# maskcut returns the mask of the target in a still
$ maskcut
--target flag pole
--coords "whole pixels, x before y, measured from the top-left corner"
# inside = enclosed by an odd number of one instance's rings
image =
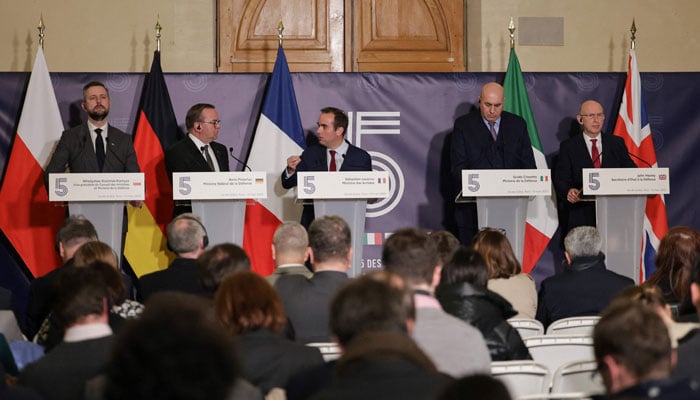
[[[279,45],[281,48],[283,45],[283,36],[284,26],[281,20],[280,21],[277,28],[278,33],[278,37]]]
[[[636,27],[634,17],[633,20],[630,31],[631,33],[631,49],[634,50],[635,48],[635,39],[636,39],[635,35],[637,30]]]
[[[512,16],[511,15],[510,20],[508,27],[510,38],[510,49],[514,49],[515,44],[514,33],[516,29],[514,24],[514,20]]]
[[[155,33],[157,45],[157,51],[160,52],[161,48],[161,31],[162,27],[159,22],[159,14],[157,17],[157,21],[155,27]]]
[[[39,25],[38,24],[37,28],[39,31],[39,44],[42,50],[44,49],[45,28],[45,26],[43,22],[43,14],[40,18]]]

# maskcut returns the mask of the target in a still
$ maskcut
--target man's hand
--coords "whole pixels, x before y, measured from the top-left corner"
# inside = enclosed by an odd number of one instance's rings
[[[571,188],[567,193],[567,201],[568,201],[573,204],[578,202],[579,200],[580,202],[580,190],[575,188]]]
[[[301,159],[299,156],[289,156],[287,160],[287,166],[286,170],[289,175],[293,174],[296,170],[297,165],[300,163]]]
[[[132,207],[137,208],[141,208],[143,204],[143,201],[141,200],[133,200],[128,202]]]

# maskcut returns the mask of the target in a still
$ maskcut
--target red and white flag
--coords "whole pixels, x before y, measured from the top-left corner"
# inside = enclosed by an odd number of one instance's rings
[[[0,191],[0,227],[27,267],[35,277],[41,276],[60,266],[60,259],[54,250],[55,236],[65,218],[66,209],[62,206],[49,203],[47,190],[43,180],[44,167],[48,162],[55,144],[59,139],[64,129],[54,91],[42,49],[38,48],[19,122],[17,133],[14,140]]]

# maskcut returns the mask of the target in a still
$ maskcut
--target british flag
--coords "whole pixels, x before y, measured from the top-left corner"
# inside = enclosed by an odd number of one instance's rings
[[[628,64],[628,73],[625,85],[625,89],[614,130],[614,134],[623,138],[629,151],[638,167],[643,168],[654,168],[658,167],[651,131],[646,112],[637,61],[634,49],[630,49]],[[639,282],[642,282],[656,270],[654,260],[659,243],[668,230],[667,218],[664,195],[656,195],[647,199],[645,214]]]

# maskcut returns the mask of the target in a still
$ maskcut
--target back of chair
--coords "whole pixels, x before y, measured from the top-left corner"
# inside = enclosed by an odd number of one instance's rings
[[[579,317],[575,317],[565,318],[555,321],[547,327],[546,334],[550,335],[551,334],[562,335],[583,334],[591,336],[594,328],[600,318],[599,316],[583,316]]]
[[[324,361],[331,361],[339,358],[342,354],[341,349],[335,342],[316,342],[312,343],[307,343],[306,346],[313,347],[317,348],[321,353]]]
[[[21,331],[18,324],[17,320],[13,311],[9,310],[0,310],[0,333],[3,333],[8,343],[17,340],[25,340],[24,336]]]
[[[534,360],[548,367],[550,371],[555,371],[563,365],[575,361],[594,359],[593,344],[593,340],[591,336],[583,335],[543,335],[524,338],[523,340]]]
[[[544,328],[541,322],[535,319],[525,318],[513,318],[508,320],[508,323],[515,328],[523,339],[532,336],[543,335],[545,332]]]
[[[601,394],[605,392],[605,388],[601,376],[597,372],[597,363],[592,360],[582,360],[565,364],[556,370],[552,377],[552,385],[551,389],[552,393],[581,392],[589,394]]]
[[[499,361],[491,363],[491,373],[493,377],[502,381],[508,389],[513,399],[528,395],[544,394],[548,392],[550,379],[550,372],[546,366],[531,360],[519,360],[517,361]]]

